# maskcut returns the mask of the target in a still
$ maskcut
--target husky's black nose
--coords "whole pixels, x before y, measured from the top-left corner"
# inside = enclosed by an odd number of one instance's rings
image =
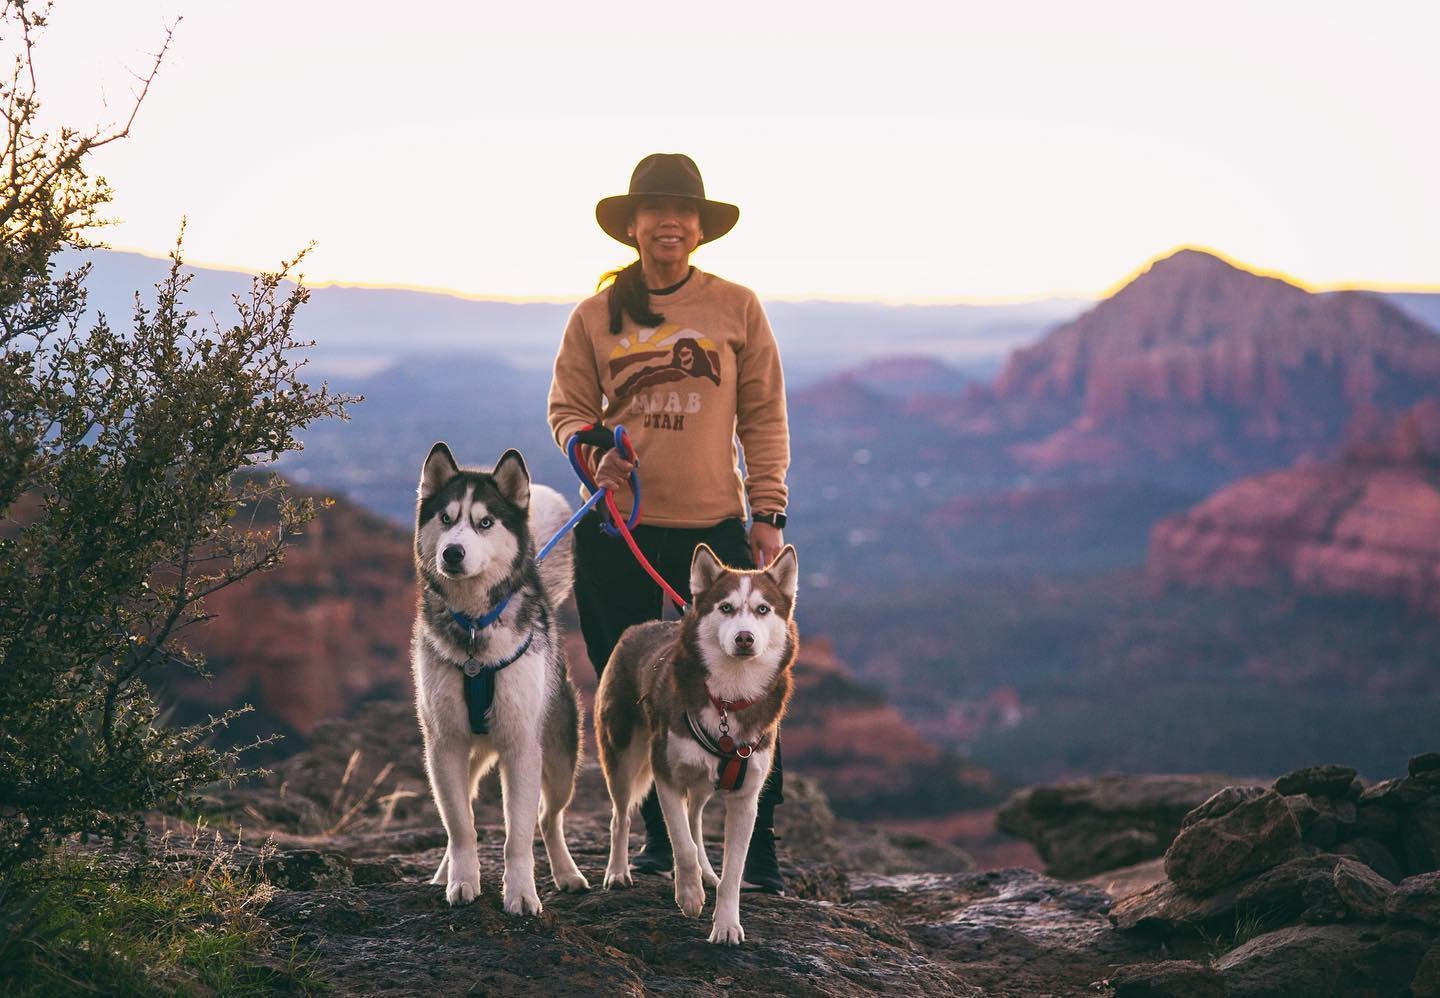
[[[735,635],[733,640],[737,652],[742,654],[752,652],[755,641],[754,635],[748,631],[740,631]]]
[[[444,549],[442,556],[445,566],[450,569],[459,568],[464,561],[465,553],[463,546],[456,544],[451,544]]]

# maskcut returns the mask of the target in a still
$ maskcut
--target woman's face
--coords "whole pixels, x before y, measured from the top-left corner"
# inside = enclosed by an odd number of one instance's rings
[[[630,231],[644,261],[667,266],[673,266],[686,263],[703,236],[700,224],[698,203],[690,199],[677,197],[645,197],[637,202],[630,226]]]

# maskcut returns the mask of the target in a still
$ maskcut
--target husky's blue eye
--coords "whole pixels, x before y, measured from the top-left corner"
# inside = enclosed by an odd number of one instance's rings
[[[768,614],[771,610],[770,606],[763,604],[761,604],[756,607],[756,613],[760,615]]]
[[[487,530],[494,525],[494,519],[488,516],[484,516],[478,523],[479,528],[483,530]]]
[[[454,518],[446,511],[442,511],[439,516],[440,522],[444,525],[448,526],[454,523]]]
[[[718,608],[722,614],[728,615],[733,613],[735,608],[730,602],[724,602],[719,604]]]

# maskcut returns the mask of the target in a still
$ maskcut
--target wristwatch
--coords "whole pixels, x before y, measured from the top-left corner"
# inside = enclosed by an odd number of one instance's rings
[[[752,515],[752,521],[756,523],[762,523],[770,525],[778,529],[784,529],[787,522],[787,517],[785,513],[781,512],[779,513],[757,514]]]

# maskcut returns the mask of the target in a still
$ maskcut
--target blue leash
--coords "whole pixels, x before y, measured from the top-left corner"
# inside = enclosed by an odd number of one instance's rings
[[[607,490],[599,486],[589,474],[579,456],[578,450],[582,435],[577,433],[568,440],[566,449],[573,468],[584,485],[592,491],[591,496],[545,544],[534,558],[537,564],[543,561],[566,534],[570,532],[586,514],[605,498]],[[461,628],[470,632],[473,640],[475,633],[493,624],[504,611],[511,597],[507,597],[491,610],[477,619],[452,609],[452,618]],[[589,428],[583,432],[597,439],[602,434],[611,446],[620,447],[633,458],[634,451],[623,425],[617,425],[613,432],[613,441],[603,428],[597,431]],[[635,499],[627,525],[632,529],[638,519],[640,507],[638,471],[631,471],[630,483]],[[600,527],[612,536],[619,536],[619,530],[604,519]]]
[[[503,661],[483,665],[470,658],[460,668],[463,674],[463,688],[471,732],[482,735],[489,732],[489,715],[494,703],[496,675],[523,656],[530,648],[534,635],[533,629],[518,649]],[[535,557],[536,564],[544,560],[554,548],[607,494],[607,490],[599,486],[589,474],[579,456],[580,433],[569,438],[566,450],[576,474],[593,494],[544,545]],[[513,591],[491,610],[476,619],[452,608],[450,612],[454,622],[469,633],[472,649],[477,633],[498,621],[513,596]],[[634,459],[634,451],[624,427],[618,425],[613,432],[613,444],[609,437],[598,440],[606,431],[589,428],[582,432],[591,434],[593,444],[620,447]],[[638,518],[640,509],[638,472],[632,470],[630,483],[634,494],[634,504],[625,527],[633,527]],[[620,536],[620,530],[603,518],[600,527],[612,536]]]

